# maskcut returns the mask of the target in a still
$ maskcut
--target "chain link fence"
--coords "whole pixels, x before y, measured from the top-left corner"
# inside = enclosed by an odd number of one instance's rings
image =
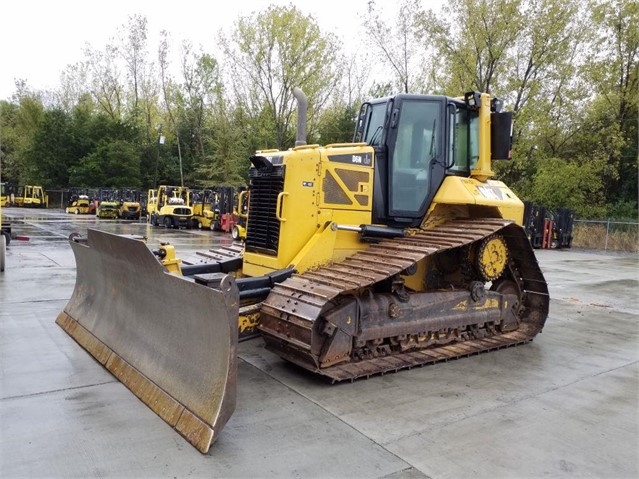
[[[574,222],[572,247],[577,248],[581,248],[611,250],[639,253],[639,222],[620,221],[610,220],[581,220],[575,219]]]

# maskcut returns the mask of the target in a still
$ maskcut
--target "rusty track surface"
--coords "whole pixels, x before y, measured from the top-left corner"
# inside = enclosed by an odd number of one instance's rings
[[[477,354],[529,342],[541,331],[548,313],[549,300],[547,286],[528,240],[522,228],[508,220],[490,218],[454,220],[429,230],[423,230],[404,238],[384,240],[339,263],[326,266],[314,271],[294,276],[275,287],[262,306],[262,313],[277,318],[285,326],[277,331],[260,327],[269,347],[285,358],[330,379],[334,382],[360,378]],[[501,234],[506,240],[511,258],[518,272],[523,304],[518,330],[481,339],[474,339],[461,342],[337,365],[326,368],[313,367],[311,360],[300,360],[306,352],[309,359],[311,347],[302,338],[311,338],[314,321],[341,295],[351,294],[399,273],[425,257],[454,248],[470,244],[495,233]],[[286,334],[286,324],[294,325],[295,330],[306,330],[307,334]],[[283,341],[287,347],[281,348],[272,346]],[[269,335],[276,340],[269,342]]]

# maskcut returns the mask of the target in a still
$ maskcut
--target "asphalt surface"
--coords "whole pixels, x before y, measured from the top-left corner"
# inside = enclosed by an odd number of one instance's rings
[[[260,338],[239,344],[238,401],[236,411],[207,455],[200,454],[119,383],[54,322],[74,289],[76,263],[66,238],[73,232],[86,233],[87,227],[148,236],[150,245],[169,240],[180,254],[231,242],[228,235],[206,231],[169,231],[139,223],[64,214],[62,210],[30,210],[3,207],[3,218],[12,220],[14,233],[30,240],[10,242],[6,270],[0,277],[0,478],[33,477],[243,477],[411,478],[510,477],[639,477],[639,256],[576,250],[536,250],[537,257],[548,282],[551,296],[550,314],[543,332],[530,344],[430,366],[333,386],[288,364],[264,349]]]

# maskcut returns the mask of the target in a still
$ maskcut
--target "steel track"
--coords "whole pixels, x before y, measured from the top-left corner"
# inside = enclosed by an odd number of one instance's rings
[[[421,230],[404,238],[384,240],[338,263],[325,266],[314,271],[296,275],[275,286],[261,307],[261,315],[269,317],[268,327],[263,320],[260,329],[268,347],[284,358],[335,382],[371,376],[463,357],[526,343],[532,340],[542,329],[548,313],[549,300],[547,286],[528,240],[522,228],[508,220],[490,218],[453,220],[429,230]],[[315,321],[343,295],[351,295],[400,273],[425,257],[451,249],[470,244],[495,233],[502,235],[506,240],[511,259],[517,271],[522,303],[520,325],[517,330],[481,339],[474,339],[379,357],[340,364],[326,368],[319,368],[311,352],[311,341]]]

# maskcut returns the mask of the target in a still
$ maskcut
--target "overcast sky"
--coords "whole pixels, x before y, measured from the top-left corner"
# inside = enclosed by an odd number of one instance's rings
[[[174,51],[183,39],[190,39],[195,46],[202,45],[204,52],[216,54],[216,36],[220,28],[229,29],[239,16],[245,16],[265,9],[269,4],[286,5],[293,3],[304,13],[314,15],[322,31],[335,33],[347,44],[357,44],[357,36],[364,33],[361,24],[368,0],[213,0],[203,1],[181,0],[0,0],[0,99],[8,99],[15,91],[15,79],[25,79],[30,87],[36,89],[53,89],[58,87],[60,74],[67,66],[83,59],[83,46],[88,43],[95,49],[102,50],[110,38],[115,37],[120,27],[127,24],[129,16],[139,13],[147,18],[149,56],[155,59],[158,33],[162,30],[170,31]],[[398,0],[377,0],[377,4],[392,12]],[[439,4],[434,0],[423,0],[423,4]]]

